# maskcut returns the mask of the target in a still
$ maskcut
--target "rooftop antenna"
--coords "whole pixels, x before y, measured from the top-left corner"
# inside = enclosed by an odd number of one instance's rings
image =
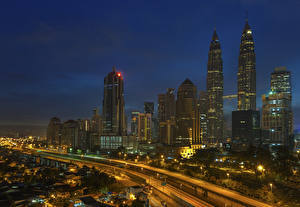
[[[248,21],[248,10],[246,10],[245,13],[245,19],[247,23]]]

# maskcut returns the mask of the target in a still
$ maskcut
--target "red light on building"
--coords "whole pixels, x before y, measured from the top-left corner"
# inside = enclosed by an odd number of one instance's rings
[[[121,77],[121,73],[119,71],[117,74],[118,77]]]

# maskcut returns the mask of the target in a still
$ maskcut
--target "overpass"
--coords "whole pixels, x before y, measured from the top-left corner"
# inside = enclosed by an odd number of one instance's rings
[[[42,152],[41,155],[50,157],[59,158],[63,160],[73,160],[73,162],[83,163],[87,164],[88,163],[94,166],[101,166],[110,167],[139,177],[145,179],[145,181],[157,188],[160,187],[154,184],[165,182],[167,183],[165,189],[170,194],[182,196],[185,195],[184,200],[189,202],[193,206],[197,206],[192,200],[197,200],[198,205],[207,206],[213,205],[214,206],[240,207],[244,206],[249,207],[271,207],[271,205],[262,202],[245,196],[237,192],[212,184],[205,181],[190,177],[179,173],[167,171],[167,170],[156,168],[147,165],[136,163],[132,163],[127,161],[88,156],[83,157],[78,155],[60,154]]]

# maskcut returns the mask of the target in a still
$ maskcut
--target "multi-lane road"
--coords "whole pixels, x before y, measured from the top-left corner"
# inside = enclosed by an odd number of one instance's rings
[[[162,181],[157,178],[157,180],[153,174],[158,174],[166,176],[169,180],[171,179],[177,183],[188,184],[197,188],[204,189],[215,194],[230,200],[230,204],[227,206],[242,206],[265,207],[271,207],[271,205],[262,202],[245,196],[237,192],[215,185],[198,179],[192,178],[182,174],[168,171],[163,169],[155,168],[144,164],[138,163],[134,163],[122,160],[110,159],[88,156],[80,156],[76,157],[65,154],[54,154],[52,151],[50,155],[48,150],[47,156],[60,158],[61,159],[71,160],[83,163],[90,162],[94,164],[103,164],[112,166],[122,171],[133,174],[146,180],[150,180],[150,184],[162,191],[165,191],[165,193],[170,194],[177,196],[192,206],[212,206],[212,205],[199,199],[199,196],[194,195],[188,191],[184,192],[184,190],[175,185],[171,185],[169,182],[166,186],[162,186]],[[226,207],[226,201],[224,205]],[[236,205],[232,204],[236,202]],[[128,166],[127,168],[123,166]]]
[[[56,154],[43,152],[39,154],[44,157],[49,159],[53,159],[61,162],[72,161],[72,163],[77,164],[80,166],[85,165],[89,166],[102,167],[109,167],[135,176],[144,179],[148,184],[152,186],[156,189],[162,192],[167,195],[172,195],[169,197],[177,198],[177,202],[181,202],[181,205],[177,205],[180,206],[184,206],[205,207],[212,207],[214,206],[194,196],[187,193],[168,184],[164,185],[162,185],[162,181],[154,176],[149,175],[140,171],[138,172],[132,169],[128,168],[124,168],[120,166],[112,166],[107,163],[104,164],[102,163],[97,162],[97,160],[92,161],[83,159],[83,157],[79,157],[69,156],[65,154]],[[112,161],[108,163],[113,163]]]

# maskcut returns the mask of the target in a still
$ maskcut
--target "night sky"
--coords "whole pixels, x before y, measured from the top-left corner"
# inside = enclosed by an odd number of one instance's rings
[[[23,125],[21,124],[46,125],[51,117],[57,116],[64,120],[90,117],[95,106],[102,107],[103,81],[105,75],[112,70],[112,66],[116,65],[123,74],[125,82],[125,100],[127,112],[137,109],[142,110],[144,101],[157,101],[157,94],[165,92],[168,87],[178,88],[185,78],[190,78],[197,87],[202,90],[206,88],[206,69],[209,45],[215,26],[219,36],[222,49],[224,77],[224,94],[234,94],[237,90],[237,72],[240,38],[245,22],[246,11],[248,11],[248,17],[255,41],[257,64],[257,104],[261,108],[261,95],[269,91],[270,74],[276,66],[286,66],[293,74],[293,104],[295,115],[295,129],[300,127],[300,83],[296,81],[300,74],[300,0],[258,0],[182,1],[131,0],[93,1],[40,1],[1,1],[0,12],[0,67],[1,71],[0,82],[0,124]]]

